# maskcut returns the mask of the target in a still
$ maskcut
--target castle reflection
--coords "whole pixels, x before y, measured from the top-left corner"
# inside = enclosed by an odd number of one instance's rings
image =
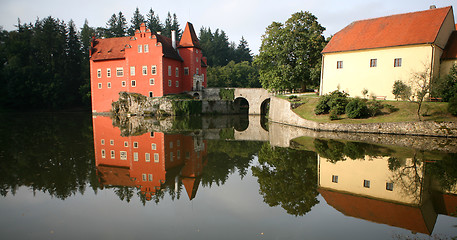
[[[176,192],[180,190],[179,186],[183,184],[190,200],[192,200],[196,195],[203,169],[207,162],[206,157],[207,153],[205,140],[198,136],[187,136],[179,134],[168,134],[160,132],[151,132],[137,136],[121,136],[121,130],[113,126],[111,118],[106,117],[95,117],[93,120],[93,129],[96,166],[101,188],[106,187],[135,187],[141,190],[141,194],[146,200],[150,201],[152,197],[164,188],[173,188]]]

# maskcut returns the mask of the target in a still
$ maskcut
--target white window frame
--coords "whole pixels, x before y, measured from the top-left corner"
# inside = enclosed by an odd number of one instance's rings
[[[109,68],[107,68],[107,77],[110,78],[111,76],[111,69]]]
[[[138,146],[138,142],[133,142],[133,148],[138,148],[139,144]]]
[[[189,69],[190,68],[186,67],[184,69],[184,75],[189,75]]]
[[[342,69],[343,67],[343,61],[337,61],[337,69]]]
[[[98,89],[102,89],[102,83],[98,83]]]
[[[131,80],[131,87],[136,87],[136,80]]]
[[[124,141],[124,147],[128,147],[128,141]]]
[[[149,46],[150,45],[146,44],[144,46],[144,52],[147,53],[149,52]]]
[[[402,58],[395,58],[394,61],[394,67],[402,67]]]
[[[364,180],[363,187],[368,188],[370,188],[371,182],[370,180]]]
[[[135,66],[130,66],[130,76],[135,76]]]
[[[105,149],[102,149],[101,152],[101,156],[102,158],[106,158],[106,154]]]
[[[176,87],[179,87],[179,81],[176,81],[175,83]]]
[[[178,77],[179,77],[179,69],[177,66],[175,69],[175,76]]]
[[[126,81],[122,81],[122,87],[126,87]]]
[[[172,85],[172,80],[168,80],[168,86],[171,87]]]
[[[156,144],[154,143],[151,144],[151,149],[154,150],[158,149],[157,148]]]
[[[111,139],[110,141],[110,145],[114,145],[114,140]]]
[[[145,162],[150,162],[150,153],[145,153]]]
[[[123,67],[117,67],[116,70],[116,76],[119,77],[123,77],[124,76]]]
[[[138,45],[138,53],[142,53],[143,51],[142,45]]]
[[[147,75],[147,73],[148,67],[146,66],[142,66],[142,75]]]
[[[102,70],[101,69],[97,69],[97,78],[101,78],[102,76]]]
[[[172,76],[172,67],[170,66],[168,66],[168,76]]]
[[[103,139],[101,139],[101,145],[105,145],[105,140]]]
[[[152,174],[148,174],[148,181],[152,182],[153,180],[153,175]]]
[[[127,160],[127,151],[120,151],[120,160]]]
[[[196,74],[199,75],[199,68],[196,68]]]
[[[377,67],[377,59],[370,59],[370,67],[373,68]]]
[[[151,68],[151,75],[156,75],[157,73],[157,66],[156,65],[152,65]]]
[[[149,81],[150,86],[151,85],[155,85],[155,79],[154,78],[150,78]]]
[[[111,88],[111,82],[107,82],[107,88]]]
[[[115,152],[116,151],[112,150],[110,152],[111,159],[115,159]]]
[[[332,182],[334,183],[338,183],[338,175],[332,175]]]
[[[143,182],[147,181],[147,174],[142,174],[142,180]]]
[[[154,162],[157,163],[160,161],[159,157],[159,153],[154,153]]]
[[[134,152],[133,155],[134,161],[138,161],[139,160],[138,153],[139,152]]]

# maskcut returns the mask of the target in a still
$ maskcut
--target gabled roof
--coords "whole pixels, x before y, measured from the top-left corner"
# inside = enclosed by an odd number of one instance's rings
[[[445,60],[448,59],[457,59],[457,31],[453,31],[448,41],[441,57],[441,59]]]
[[[429,214],[422,214],[422,208],[390,202],[339,192],[332,191],[320,188],[318,191],[324,198],[328,204],[345,215],[367,220],[374,222],[402,228],[430,235],[433,231],[434,225],[436,221],[436,215],[432,216]]]
[[[434,43],[445,19],[452,7],[439,8],[416,12],[395,15],[358,21],[352,23],[334,35],[322,52],[324,53],[348,51],[407,45],[429,43]]]
[[[183,33],[178,47],[195,47],[201,49],[198,38],[194,30],[194,28],[192,24],[188,22],[187,23],[185,29]]]
[[[96,61],[100,60],[104,60],[125,59],[125,48],[129,41],[130,37],[120,37],[116,38],[94,39],[93,46],[91,50],[91,60]]]
[[[183,60],[178,53],[173,47],[171,38],[170,38],[157,34],[154,35],[157,37],[157,41],[161,43],[163,47],[162,48],[164,57],[174,59],[179,61],[183,61]]]

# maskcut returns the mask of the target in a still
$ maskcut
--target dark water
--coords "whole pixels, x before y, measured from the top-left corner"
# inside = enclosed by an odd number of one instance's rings
[[[341,139],[316,138],[305,136],[289,140],[278,138],[272,126],[258,123],[258,118],[248,118],[186,119],[180,121],[145,119],[113,119],[78,113],[56,114],[34,113],[30,114],[12,114],[2,116],[0,160],[0,231],[2,239],[275,239],[450,239],[457,236],[457,169],[457,155],[452,149],[443,151],[407,147],[389,144],[372,144]],[[294,129],[289,133],[282,131],[282,136],[292,135]]]

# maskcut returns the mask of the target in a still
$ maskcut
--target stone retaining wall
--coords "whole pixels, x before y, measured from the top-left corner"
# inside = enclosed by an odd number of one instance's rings
[[[270,104],[269,121],[296,126],[319,131],[339,132],[358,133],[394,134],[401,135],[433,136],[442,137],[457,137],[457,122],[436,122],[432,121],[410,122],[388,123],[347,124],[331,123],[320,123],[303,119],[291,110],[291,104],[289,101],[275,97],[271,97]]]

